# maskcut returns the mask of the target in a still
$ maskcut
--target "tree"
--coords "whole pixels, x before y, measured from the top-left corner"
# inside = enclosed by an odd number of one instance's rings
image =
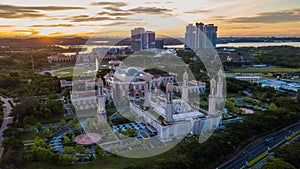
[[[163,116],[160,115],[158,118],[158,120],[159,120],[162,125],[164,121],[165,120]]]
[[[269,158],[271,159],[267,159],[267,163],[264,164],[261,169],[280,169],[278,168],[287,169],[297,169],[294,166],[287,162],[286,162],[279,158]]]
[[[64,134],[63,141],[64,139],[64,143],[70,143],[71,141],[69,137],[65,135]]]
[[[106,155],[105,151],[98,145],[96,145],[94,151],[95,149],[95,157],[98,158],[102,157]]]
[[[296,140],[296,141],[289,144],[285,146],[283,146],[275,151],[274,155],[278,158],[282,158],[284,161],[288,162],[297,168],[300,168],[300,140]]]
[[[39,137],[35,137],[34,142],[34,146],[38,147],[42,147],[45,143],[45,140]]]
[[[88,155],[90,154],[90,150],[89,149],[85,149],[85,154]]]
[[[45,138],[50,136],[52,133],[49,129],[45,129],[42,134],[43,134],[43,138],[44,136]]]
[[[13,136],[11,137],[9,137],[3,140],[2,145],[4,149],[8,149],[19,150],[22,148],[23,148],[23,142],[22,144],[21,140],[18,139]]]
[[[67,154],[71,154],[75,152],[75,149],[73,147],[69,146],[65,146],[64,149],[64,153]]]
[[[40,131],[41,131],[43,126],[42,125],[41,123],[37,123],[36,126],[37,130]]]
[[[273,103],[270,103],[269,110],[274,111],[278,110],[278,108],[275,103],[271,102]]]
[[[82,145],[76,145],[75,149],[77,153],[78,152],[79,154],[83,154],[84,153],[86,148]]]
[[[61,119],[59,123],[61,127],[65,127],[64,126],[66,123],[67,122],[63,119]]]

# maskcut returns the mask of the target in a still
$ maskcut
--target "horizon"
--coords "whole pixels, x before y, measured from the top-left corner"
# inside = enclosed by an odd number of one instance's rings
[[[184,37],[185,27],[188,23],[202,22],[206,24],[215,24],[218,28],[218,37],[296,37],[300,36],[300,29],[299,25],[300,15],[300,9],[296,7],[300,5],[300,1],[296,2],[293,0],[267,0],[263,2],[259,0],[236,0],[230,1],[212,0],[204,0],[200,2],[196,0],[192,0],[188,3],[168,0],[160,1],[141,0],[139,1],[134,0],[126,1],[107,0],[103,1],[91,0],[80,2],[73,0],[62,3],[59,0],[45,1],[26,2],[18,0],[4,0],[0,5],[0,15],[2,25],[0,25],[0,37],[88,37],[92,36],[96,33],[100,35],[128,37],[130,34],[130,30],[136,27],[144,27],[161,35],[180,37]]]

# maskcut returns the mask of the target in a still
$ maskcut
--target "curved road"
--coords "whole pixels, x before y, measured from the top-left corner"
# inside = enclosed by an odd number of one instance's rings
[[[12,109],[11,105],[9,104],[9,100],[13,101],[12,100],[11,98],[5,98],[1,96],[0,95],[0,99],[4,102],[4,113],[3,120],[1,128],[0,139],[0,159],[1,159],[3,151],[2,143],[3,139],[4,139],[2,135],[3,131],[7,128],[7,125],[13,121],[11,117],[9,115]]]
[[[260,138],[256,140],[251,143],[240,152],[240,153],[230,160],[218,167],[218,169],[239,169],[243,168],[246,164],[258,156],[266,151],[275,147],[280,143],[285,140],[287,136],[291,135],[294,132],[300,130],[300,122],[298,122],[291,125],[271,134],[267,136]],[[273,143],[269,145],[265,145],[265,139],[270,136],[274,138],[274,142]]]

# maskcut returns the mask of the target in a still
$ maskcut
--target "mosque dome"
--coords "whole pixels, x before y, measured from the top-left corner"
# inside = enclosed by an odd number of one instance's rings
[[[138,70],[137,69],[133,67],[129,67],[126,72],[127,75],[132,76],[138,73]]]
[[[125,72],[126,71],[122,69],[118,69],[117,72],[119,74],[124,74]]]

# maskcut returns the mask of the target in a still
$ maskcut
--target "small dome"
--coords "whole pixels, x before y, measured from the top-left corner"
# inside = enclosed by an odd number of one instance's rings
[[[138,70],[137,69],[133,67],[129,67],[126,72],[128,74],[126,75],[132,76],[138,73]]]
[[[117,72],[119,74],[124,74],[125,72],[126,71],[122,69],[118,69]]]

